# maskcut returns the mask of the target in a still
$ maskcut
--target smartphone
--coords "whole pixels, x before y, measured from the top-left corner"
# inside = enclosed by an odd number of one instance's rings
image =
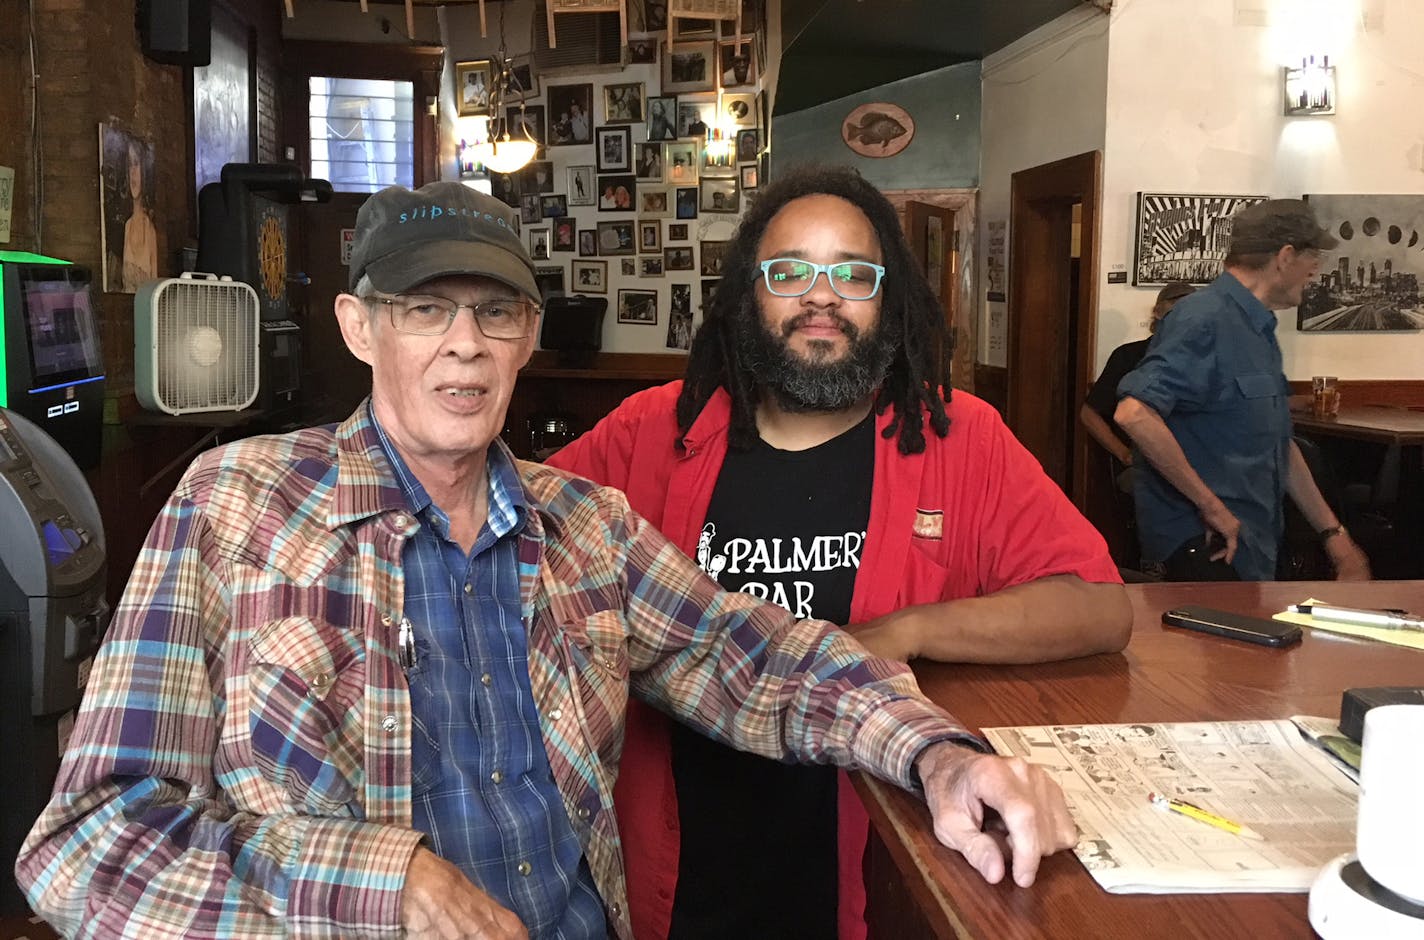
[[[1273,619],[1261,618],[1196,606],[1184,606],[1165,611],[1162,618],[1164,625],[1193,630],[1262,645],[1279,647],[1299,642],[1302,634],[1298,626]]]

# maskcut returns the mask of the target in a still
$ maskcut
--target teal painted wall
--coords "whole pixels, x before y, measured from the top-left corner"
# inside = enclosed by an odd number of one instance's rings
[[[981,104],[980,63],[972,61],[901,80],[798,112],[772,117],[771,178],[779,171],[799,163],[814,162],[854,165],[870,181],[883,189],[946,188],[974,187],[979,184]],[[904,108],[915,122],[915,134],[908,147],[892,158],[864,158],[848,148],[841,137],[845,116],[861,104],[880,101],[890,102]]]

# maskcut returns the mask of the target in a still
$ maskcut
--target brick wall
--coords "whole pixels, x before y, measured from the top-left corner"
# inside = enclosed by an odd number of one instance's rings
[[[100,285],[102,268],[98,124],[111,121],[154,143],[153,206],[159,244],[159,275],[172,277],[180,271],[179,249],[196,241],[190,69],[155,63],[143,57],[134,19],[134,0],[0,0],[0,141],[0,164],[16,168],[15,208],[9,249],[37,251],[88,266]],[[110,599],[115,601],[153,516],[190,457],[213,439],[212,429],[195,426],[135,426],[127,419],[137,407],[133,397],[133,294],[96,293],[110,402],[101,465],[88,475],[104,520],[110,557]],[[281,5],[267,0],[215,0],[256,31],[257,160],[280,159]],[[30,73],[38,71],[39,162],[32,161]],[[43,178],[40,232],[32,222],[37,175]],[[30,60],[26,10],[33,10],[36,62]]]

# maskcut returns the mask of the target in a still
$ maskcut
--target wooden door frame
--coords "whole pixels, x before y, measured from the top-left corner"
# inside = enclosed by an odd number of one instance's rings
[[[951,369],[951,383],[954,388],[974,392],[976,372],[974,358],[977,341],[976,319],[965,312],[975,310],[973,276],[975,265],[973,251],[977,221],[977,204],[978,190],[973,188],[947,188],[942,189],[889,190],[883,191],[901,217],[902,228],[910,239],[907,217],[907,204],[914,201],[954,212],[954,230],[946,234],[947,246],[958,256],[952,282],[946,284],[947,296],[946,304],[953,310],[954,345]]]
[[[1081,510],[1085,505],[1087,460],[1089,439],[1076,418],[1077,405],[1084,400],[1094,376],[1099,274],[1102,178],[1102,152],[1095,150],[1013,173],[1011,182],[1010,263],[1008,286],[1007,412],[1010,429],[1015,429],[1017,390],[1032,377],[1017,362],[1028,320],[1019,311],[1038,302],[1056,304],[1055,299],[1043,297],[1028,250],[1038,224],[1029,204],[1043,202],[1082,205],[1080,240],[1076,362],[1069,363],[1070,386],[1067,390],[1072,431],[1069,464],[1071,475],[1070,497]]]
[[[414,95],[413,162],[413,189],[438,179],[438,131],[435,118],[427,114],[425,103],[429,97],[438,97],[445,48],[440,46],[408,46],[305,40],[288,40],[283,44],[285,99],[283,117],[285,142],[294,148],[298,165],[310,169],[309,77],[316,76],[412,82]]]

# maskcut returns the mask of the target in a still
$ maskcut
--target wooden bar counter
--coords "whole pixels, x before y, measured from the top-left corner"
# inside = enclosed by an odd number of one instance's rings
[[[1274,649],[1161,626],[1161,612],[1186,602],[1265,617],[1312,596],[1347,606],[1424,610],[1424,580],[1366,583],[1302,582],[1128,585],[1135,611],[1134,636],[1124,653],[1035,666],[976,666],[918,663],[914,667],[924,693],[974,728],[1021,725],[1289,718],[1294,713],[1338,717],[1341,693],[1348,686],[1424,686],[1424,652],[1307,629],[1300,645]],[[1000,885],[988,886],[960,856],[936,842],[924,804],[904,791],[859,774],[855,783],[872,817],[872,833],[867,870],[871,940],[906,940],[917,937],[1066,938],[1242,938],[1310,937],[1306,894],[1111,895],[1102,890],[1070,852],[1044,860],[1035,886],[1021,890],[1007,876]]]

